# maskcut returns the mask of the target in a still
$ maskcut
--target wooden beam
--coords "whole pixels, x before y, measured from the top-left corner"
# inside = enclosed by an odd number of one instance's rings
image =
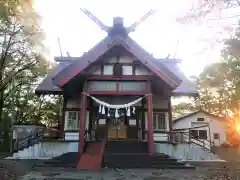
[[[141,102],[141,106],[140,110],[141,114],[141,122],[142,136],[142,140],[145,140],[145,114],[144,105],[146,101],[145,102],[145,98],[143,98]]]
[[[81,102],[82,105],[80,109],[81,109],[80,114],[80,120],[79,137],[79,149],[78,149],[80,153],[83,153],[85,141],[84,140],[85,131],[86,119],[86,115],[87,101],[87,97],[85,93],[82,93],[82,97]],[[87,88],[87,80],[84,85],[83,92],[85,92]]]
[[[170,140],[172,140],[173,139],[172,134],[172,128],[173,130],[172,125],[172,119],[173,121],[172,116],[172,108],[171,97],[170,95],[168,102],[168,111],[169,125],[170,136]]]
[[[64,139],[65,139],[64,126],[65,128],[65,111],[64,110],[66,106],[67,101],[65,97],[64,96],[63,94],[63,100],[62,111],[61,109],[62,113],[61,111],[60,127],[60,137]]]
[[[153,108],[153,112],[168,112],[168,109],[166,108]],[[148,110],[148,108],[143,108],[143,111],[147,112]],[[137,109],[141,111],[141,107],[137,107]],[[146,101],[145,102],[146,104]]]
[[[146,75],[125,75],[121,76],[107,75],[90,75],[86,78],[89,80],[116,80],[131,81],[146,81],[152,79],[152,76]]]
[[[89,91],[86,93],[93,95],[140,95],[138,96],[142,95],[146,95],[148,93],[145,91]]]
[[[93,104],[93,100],[91,99],[89,99],[90,103],[88,104],[90,104],[90,108],[91,110],[89,112],[89,125],[88,129],[90,141],[92,139],[91,134],[92,129],[93,125],[93,109],[94,111]]]
[[[148,114],[148,148],[149,154],[151,154],[155,153],[154,147],[153,132],[153,107],[152,109],[153,104],[152,97],[151,82],[148,82],[148,91],[149,95],[147,97]]]

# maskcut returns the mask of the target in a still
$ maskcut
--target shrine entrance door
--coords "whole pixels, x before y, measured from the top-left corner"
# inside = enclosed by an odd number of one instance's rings
[[[127,127],[124,121],[125,120],[115,121],[115,122],[111,120],[110,120],[108,124],[108,139],[112,140],[115,139],[115,140],[118,139],[127,139]]]

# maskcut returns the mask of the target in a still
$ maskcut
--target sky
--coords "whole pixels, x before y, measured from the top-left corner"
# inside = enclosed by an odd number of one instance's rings
[[[95,0],[35,0],[35,5],[36,9],[42,18],[42,26],[46,33],[46,44],[50,51],[51,57],[60,55],[60,51],[57,39],[59,37],[64,56],[67,51],[73,56],[80,56],[87,51],[107,35],[102,30],[84,14],[80,10],[80,8],[86,8],[101,20],[106,25],[112,25],[112,19],[116,16],[120,16],[124,18],[124,25],[128,27],[146,13],[150,8],[156,8],[156,13],[143,22],[137,27],[136,31],[129,35],[150,53],[157,58],[164,58],[169,55],[172,58],[181,59],[181,68],[187,76],[198,75],[205,66],[213,62],[220,60],[220,51],[222,47],[221,42],[215,42],[231,36],[233,30],[228,28],[237,25],[237,18],[230,18],[236,16],[237,11],[233,9],[219,13],[218,11],[211,15],[207,19],[181,24],[175,21],[185,13],[186,13],[191,5],[190,0],[170,0],[166,1],[154,0],[141,1],[133,0],[129,1],[125,0],[103,0],[99,1]]]

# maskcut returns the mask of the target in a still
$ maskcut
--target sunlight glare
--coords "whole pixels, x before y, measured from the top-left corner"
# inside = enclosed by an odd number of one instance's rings
[[[240,133],[240,123],[236,122],[236,131],[239,135]]]

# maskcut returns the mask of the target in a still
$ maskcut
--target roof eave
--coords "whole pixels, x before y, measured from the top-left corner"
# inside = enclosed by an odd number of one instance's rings
[[[183,61],[180,59],[169,59],[167,58],[163,59],[159,58],[155,58],[155,60],[158,60],[165,63],[180,63]]]
[[[54,59],[56,62],[62,62],[66,61],[71,62],[79,58],[80,57],[75,57],[61,56],[55,56]]]
[[[100,55],[105,53],[114,43],[113,39],[108,38],[110,37],[106,37],[97,44],[91,49],[80,57],[77,58],[80,60],[81,60],[84,58],[88,60],[86,64],[84,64],[84,67],[80,68],[76,68],[74,64],[74,63],[72,63],[61,71],[55,76],[52,78],[53,82],[53,84],[62,89],[70,80],[76,76],[86,68],[93,62],[96,61],[92,59],[94,59],[96,55],[93,54],[95,50],[101,52],[99,53]],[[65,73],[64,78],[60,77]],[[55,57],[55,59],[58,59],[58,57]],[[74,62],[77,60],[75,58],[75,60]],[[73,70],[70,69],[73,68]],[[60,57],[59,59],[61,59]]]
[[[61,95],[64,93],[61,91],[53,91],[39,90],[35,90],[35,94],[38,95]]]
[[[170,86],[173,90],[175,89],[181,84],[182,80],[180,79],[171,72],[168,72],[175,78],[174,80],[166,74],[161,71],[161,69],[159,69],[155,66],[151,60],[156,60],[151,55],[136,42],[132,39],[132,38],[128,37],[124,40],[126,41],[121,41],[123,46],[129,46],[130,48],[130,52],[137,56],[139,56],[138,59],[140,60],[141,58],[145,59],[145,63],[143,62],[145,65],[149,65],[150,70],[158,76]],[[139,50],[142,53],[138,54]],[[142,59],[141,61],[143,61]]]
[[[185,96],[198,97],[200,96],[198,92],[173,92],[173,95],[176,96]]]
[[[173,120],[173,123],[175,123],[185,119],[186,118],[196,115],[196,114],[201,112],[213,117],[220,119],[224,119],[216,115],[210,113],[202,109],[198,110],[193,112],[180,117]]]

